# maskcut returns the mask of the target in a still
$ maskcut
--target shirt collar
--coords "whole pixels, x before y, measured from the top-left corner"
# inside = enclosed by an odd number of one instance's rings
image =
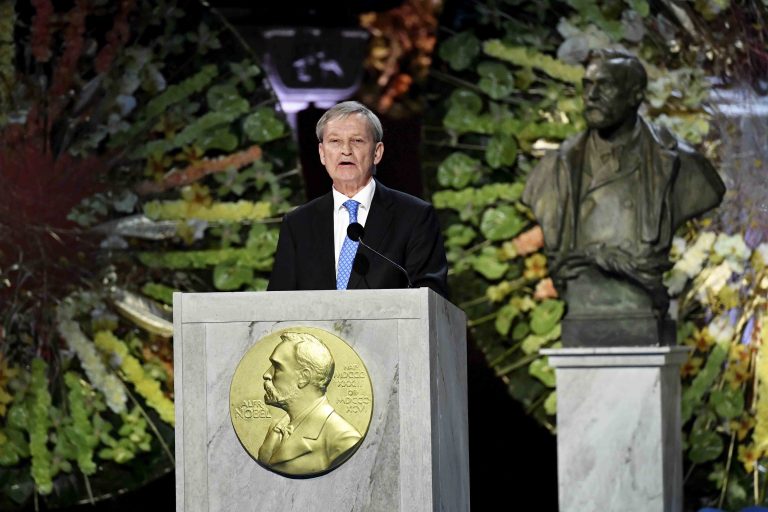
[[[376,185],[375,179],[372,178],[366,186],[359,191],[351,198],[339,192],[334,188],[332,188],[332,192],[334,203],[334,211],[337,211],[343,207],[343,203],[350,199],[357,201],[364,209],[369,210],[371,205],[372,199],[375,191]]]
[[[639,115],[632,130],[613,141],[610,141],[600,138],[597,130],[590,130],[590,138],[594,149],[600,154],[608,154],[613,152],[620,151],[626,147],[633,147],[635,146],[634,142],[639,138],[640,132],[640,128]]]

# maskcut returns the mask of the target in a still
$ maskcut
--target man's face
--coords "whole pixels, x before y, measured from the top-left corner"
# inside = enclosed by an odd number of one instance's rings
[[[265,404],[275,406],[283,409],[300,393],[299,381],[300,369],[296,361],[293,344],[282,342],[275,349],[270,357],[270,360],[272,364],[263,376],[265,393]]]
[[[585,110],[584,116],[589,127],[593,129],[603,129],[617,126],[630,116],[635,113],[642,98],[642,93],[637,86],[626,79],[620,64],[601,61],[591,63],[587,68],[583,80],[583,94]]]
[[[323,131],[323,140],[319,145],[320,160],[326,168],[333,182],[334,188],[340,192],[351,195],[363,188],[369,181],[373,173],[373,166],[379,163],[383,154],[383,142],[375,143],[367,121],[361,114],[353,114],[346,117],[332,120],[327,123]]]

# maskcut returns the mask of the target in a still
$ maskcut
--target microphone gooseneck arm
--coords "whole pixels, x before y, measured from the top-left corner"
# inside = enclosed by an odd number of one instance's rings
[[[401,266],[383,254],[369,246],[362,240],[364,233],[364,227],[357,222],[349,224],[347,231],[347,235],[352,241],[357,242],[370,251],[388,262],[399,270],[406,278],[408,284],[408,288],[412,288],[413,286],[407,271]]]

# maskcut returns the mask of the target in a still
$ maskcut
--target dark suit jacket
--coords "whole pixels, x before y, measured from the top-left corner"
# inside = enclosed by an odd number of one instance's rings
[[[363,242],[385,255],[406,269],[414,287],[427,286],[443,296],[447,296],[447,262],[440,228],[434,209],[430,204],[407,194],[390,189],[377,182],[365,228]],[[330,192],[286,214],[283,220],[268,290],[327,290],[336,288],[333,222],[333,198]],[[405,276],[389,263],[360,245],[357,254],[347,289],[407,288]]]

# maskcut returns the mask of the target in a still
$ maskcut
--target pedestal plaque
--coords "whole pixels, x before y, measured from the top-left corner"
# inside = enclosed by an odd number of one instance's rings
[[[650,512],[682,512],[682,462],[679,370],[687,356],[688,349],[680,347],[610,347],[602,348],[542,349],[556,373],[557,401],[559,512],[637,511]]]

